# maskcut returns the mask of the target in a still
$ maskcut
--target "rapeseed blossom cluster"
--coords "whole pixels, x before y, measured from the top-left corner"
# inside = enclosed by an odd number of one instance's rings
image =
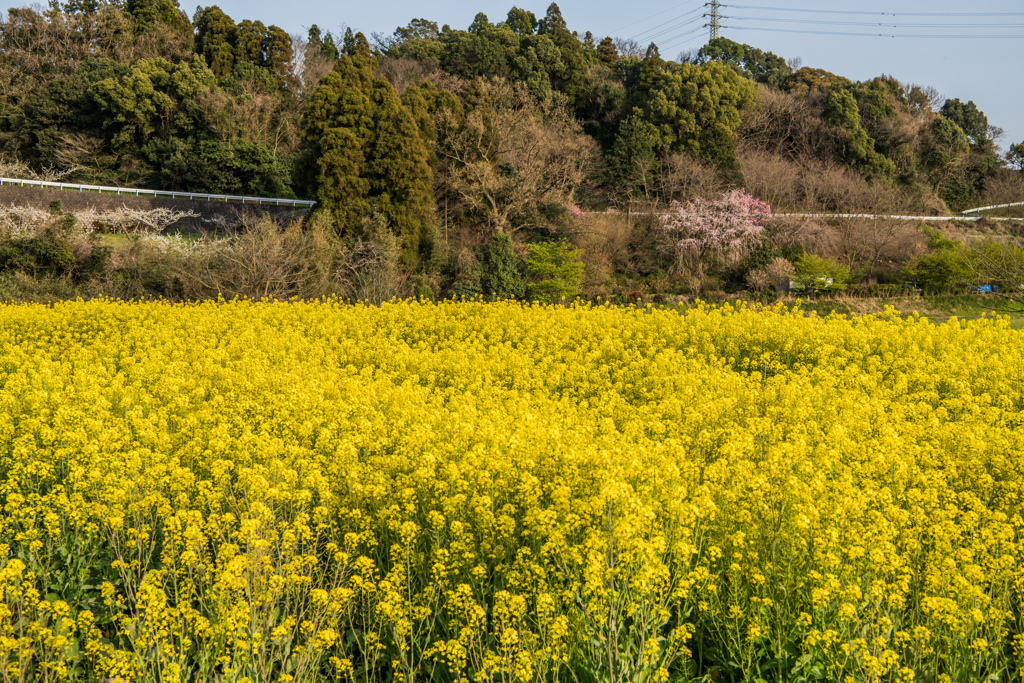
[[[398,302],[368,308],[334,302],[165,304],[94,301],[0,308],[0,672],[1,680],[468,682],[851,681],[1019,681],[1024,654],[1022,519],[1024,423],[1024,337],[999,319],[938,324],[893,312],[854,320],[730,306],[679,311],[637,307]]]

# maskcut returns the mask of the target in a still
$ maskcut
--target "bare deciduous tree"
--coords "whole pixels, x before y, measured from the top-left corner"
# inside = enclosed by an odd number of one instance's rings
[[[478,215],[493,232],[512,232],[526,228],[544,228],[548,226],[543,216],[543,207],[554,205],[565,207],[575,203],[576,192],[588,177],[598,158],[597,144],[581,131],[578,124],[558,101],[539,104],[522,85],[513,85],[499,79],[481,84],[482,95],[493,106],[476,108],[458,128],[450,112],[439,112],[438,129],[449,132],[447,139],[439,141],[439,155],[447,167],[445,192],[459,199],[468,212]]]

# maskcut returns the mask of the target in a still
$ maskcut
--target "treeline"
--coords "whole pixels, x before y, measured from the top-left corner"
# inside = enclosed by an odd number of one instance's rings
[[[74,0],[44,9],[11,9],[0,25],[0,154],[36,169],[56,169],[82,182],[215,193],[313,198],[338,237],[351,243],[390,234],[399,244],[401,266],[434,295],[484,292],[486,264],[496,236],[505,235],[524,268],[531,244],[568,240],[580,249],[590,283],[631,287],[681,268],[668,249],[660,249],[657,222],[631,216],[741,187],[780,210],[949,213],[986,200],[1019,199],[1020,145],[1002,160],[995,144],[1000,133],[975,105],[884,76],[860,83],[722,38],[670,61],[656,47],[573,32],[554,3],[542,17],[514,6],[500,22],[479,13],[465,31],[417,18],[391,35],[333,34],[313,25],[305,36],[290,36],[280,28],[248,20],[237,23],[216,6],[198,8],[190,19],[173,0]],[[586,213],[609,209],[625,213],[625,228],[611,219],[587,220]]]

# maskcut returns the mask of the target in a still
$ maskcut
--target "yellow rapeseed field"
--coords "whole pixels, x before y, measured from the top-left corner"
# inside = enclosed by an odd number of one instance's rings
[[[1024,652],[1022,505],[1024,501],[1024,336],[999,319],[939,324],[894,314],[846,320],[787,311],[705,307],[691,310],[469,303],[392,303],[378,308],[322,303],[213,302],[193,305],[96,301],[0,308],[0,673],[1,681],[349,681],[353,683],[653,683],[661,681],[1020,681]]]

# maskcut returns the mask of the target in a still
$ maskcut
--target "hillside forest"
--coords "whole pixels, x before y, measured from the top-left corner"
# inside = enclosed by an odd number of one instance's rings
[[[301,36],[252,20],[235,21],[216,6],[199,7],[190,18],[174,0],[53,0],[48,7],[10,9],[0,20],[0,152],[4,173],[126,187],[317,200],[314,212],[289,224],[243,215],[243,229],[216,247],[210,236],[107,239],[102,225],[83,225],[56,205],[34,233],[6,209],[0,252],[0,296],[43,281],[55,292],[184,298],[221,294],[284,296],[340,294],[357,298],[483,296],[552,299],[579,294],[640,297],[747,290],[770,292],[786,279],[824,290],[860,285],[955,289],[972,280],[992,243],[1016,249],[1009,225],[990,222],[938,230],[910,223],[779,217],[786,213],[874,213],[946,216],[970,207],[1024,200],[1024,142],[999,149],[1001,133],[975,104],[884,75],[862,83],[724,38],[673,58],[651,45],[573,31],[555,3],[542,15],[513,6],[503,18],[478,14],[464,30],[417,17],[390,35],[327,31],[315,25]]]

